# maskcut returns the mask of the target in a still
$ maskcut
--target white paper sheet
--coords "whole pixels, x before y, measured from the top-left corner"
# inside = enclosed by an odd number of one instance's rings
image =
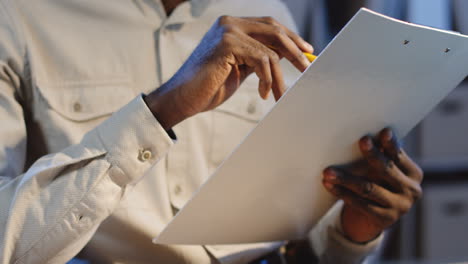
[[[399,136],[404,136],[468,74],[468,37],[455,33],[436,30],[395,20],[362,8],[341,32],[269,113],[209,179],[155,240],[155,243],[174,244],[216,244],[247,243],[293,239],[303,237],[329,209],[334,201],[321,185],[321,171],[329,165],[347,163],[359,157],[357,139],[368,133],[375,133],[387,126],[393,127]]]

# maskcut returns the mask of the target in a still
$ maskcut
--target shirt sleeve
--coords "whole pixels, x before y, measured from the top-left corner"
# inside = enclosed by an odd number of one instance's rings
[[[174,142],[153,116],[140,95],[94,129],[85,135],[79,144],[73,145],[59,152],[42,157],[24,172],[26,149],[26,127],[23,115],[23,81],[24,49],[13,21],[9,17],[4,1],[0,1],[0,119],[2,123],[0,130],[0,263],[65,263],[83,248],[103,220],[110,215],[125,193],[128,186],[134,184],[169,151]]]
[[[341,211],[342,213],[344,203],[342,201],[338,201],[312,230],[309,235],[309,240],[315,254],[319,259],[321,264],[353,264],[362,263],[366,257],[376,250],[383,240],[384,235],[382,234],[373,240],[366,243],[355,243],[346,238],[343,233],[341,223]]]

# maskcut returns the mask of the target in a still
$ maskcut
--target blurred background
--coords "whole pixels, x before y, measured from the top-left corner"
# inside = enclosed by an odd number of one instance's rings
[[[465,80],[415,129],[404,140],[404,146],[425,170],[424,197],[392,230],[387,233],[385,245],[367,263],[468,263],[468,94],[468,81]],[[468,0],[283,0],[292,12],[302,36],[313,44],[318,55],[361,6],[393,17],[419,24],[468,34]]]

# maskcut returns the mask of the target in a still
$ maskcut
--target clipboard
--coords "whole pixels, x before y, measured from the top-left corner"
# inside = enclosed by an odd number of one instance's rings
[[[153,242],[163,244],[227,244],[290,240],[304,237],[335,202],[334,198],[326,192],[321,183],[323,169],[330,165],[348,163],[360,157],[357,142],[359,138],[368,133],[376,133],[384,127],[391,126],[400,137],[404,136],[419,122],[453,89],[468,75],[468,37],[457,33],[420,26],[390,18],[366,9],[361,9],[293,85],[274,107],[196,193]]]

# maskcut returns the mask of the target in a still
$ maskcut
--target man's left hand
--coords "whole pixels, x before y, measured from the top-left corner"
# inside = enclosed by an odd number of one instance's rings
[[[408,212],[416,201],[422,196],[422,190],[420,184],[423,178],[423,173],[420,167],[416,165],[400,146],[399,142],[392,130],[387,128],[381,131],[375,139],[368,136],[363,137],[358,143],[365,160],[346,167],[328,167],[324,172],[323,184],[330,193],[343,200],[345,205],[341,217],[342,227],[345,236],[352,241],[360,243],[368,242],[375,238],[385,230],[399,220],[401,216]]]

